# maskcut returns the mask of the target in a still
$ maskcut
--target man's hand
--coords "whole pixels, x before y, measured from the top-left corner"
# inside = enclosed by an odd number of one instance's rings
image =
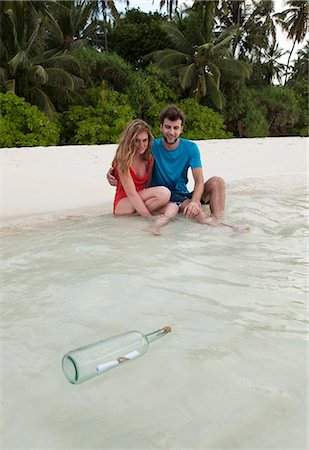
[[[111,167],[107,173],[106,176],[108,183],[112,186],[117,186],[117,181],[114,175],[114,169]]]
[[[192,201],[190,201],[185,207],[183,210],[183,214],[187,217],[191,218],[196,216],[200,213],[201,209],[200,203]]]

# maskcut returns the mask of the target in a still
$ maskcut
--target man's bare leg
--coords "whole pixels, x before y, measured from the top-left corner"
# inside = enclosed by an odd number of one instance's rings
[[[242,227],[232,225],[225,222],[219,217],[218,217],[214,215],[207,215],[203,209],[201,208],[199,214],[193,217],[192,218],[192,219],[201,224],[212,226],[227,228],[238,234],[243,233],[250,231],[250,228],[247,226],[240,226]],[[180,207],[180,212],[181,210],[182,212],[185,207],[190,201],[191,200],[187,200],[182,203]]]
[[[206,203],[209,204],[211,215],[219,218],[223,216],[225,205],[225,184],[224,180],[220,177],[214,176],[207,181],[204,186],[204,192],[202,196],[202,200]]]

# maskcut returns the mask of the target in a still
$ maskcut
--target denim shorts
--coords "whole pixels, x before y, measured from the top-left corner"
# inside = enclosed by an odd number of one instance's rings
[[[175,203],[179,206],[185,201],[189,199],[192,199],[193,193],[194,192],[182,193],[172,192],[171,195],[170,202]],[[206,204],[208,203],[204,202],[201,198],[201,204]]]

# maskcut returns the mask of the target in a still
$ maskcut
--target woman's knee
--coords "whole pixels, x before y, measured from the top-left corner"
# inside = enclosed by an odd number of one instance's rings
[[[157,193],[158,199],[160,199],[163,203],[167,203],[170,199],[171,195],[171,191],[167,188],[164,186],[158,186],[157,189]]]

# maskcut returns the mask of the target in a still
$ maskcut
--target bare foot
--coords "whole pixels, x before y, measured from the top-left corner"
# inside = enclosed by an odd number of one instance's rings
[[[169,220],[164,214],[160,214],[159,216],[156,216],[152,224],[143,231],[146,231],[152,233],[152,234],[157,236],[161,235],[160,230],[161,227],[167,224]]]
[[[246,225],[244,226],[239,226],[241,227],[234,226],[232,227],[235,234],[242,234],[250,232],[250,226]]]
[[[154,235],[155,236],[159,236],[161,235],[160,230],[157,225],[154,225],[150,226],[142,230],[148,232]]]
[[[231,230],[236,234],[242,234],[246,233],[250,231],[250,227],[248,225],[242,226],[237,226],[231,225],[223,221],[221,218],[213,216],[208,216],[206,217],[205,217],[202,223],[212,226],[218,227],[227,228]]]

